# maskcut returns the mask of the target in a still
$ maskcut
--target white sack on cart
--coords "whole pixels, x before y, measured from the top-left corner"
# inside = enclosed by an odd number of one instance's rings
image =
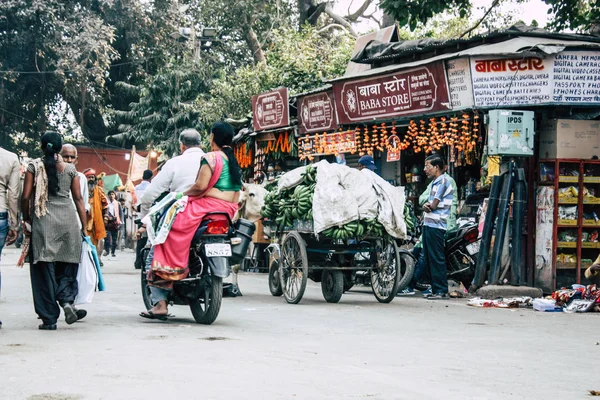
[[[331,164],[324,161],[318,163],[317,178],[313,202],[313,218],[315,234],[331,227],[343,225],[354,220],[361,219],[377,218],[391,236],[398,238],[404,238],[406,234],[406,226],[404,220],[404,212],[405,196],[403,187],[395,187],[371,171],[365,169],[361,171],[337,164]]]
[[[294,169],[284,174],[279,178],[278,185],[278,190],[282,190],[292,188],[296,186],[302,182],[304,178],[302,175],[305,171],[307,167],[303,166]],[[316,165],[320,163],[314,164]]]
[[[348,188],[343,186],[343,182],[347,184],[351,181],[351,177],[347,176],[352,170],[348,167],[336,164],[330,164],[324,161],[318,163],[317,175],[312,207],[314,230],[315,233],[319,233],[328,228],[342,225],[357,219],[359,215],[359,208],[356,193],[352,193]]]

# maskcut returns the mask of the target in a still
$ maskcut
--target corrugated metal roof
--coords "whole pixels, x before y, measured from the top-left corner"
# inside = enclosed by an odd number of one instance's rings
[[[312,94],[323,92],[327,90],[332,88],[332,86],[331,84],[327,84],[323,86],[321,86],[319,87],[306,92],[301,93],[290,96],[290,98],[295,98]]]
[[[350,77],[344,76],[330,80],[329,82],[334,82],[361,77],[371,76],[394,71],[415,67],[436,61],[452,59],[470,56],[486,56],[493,55],[508,56],[512,55],[527,56],[540,56],[542,57],[562,51],[568,48],[581,48],[600,49],[600,38],[598,41],[564,40],[551,38],[533,37],[516,37],[505,41],[477,46],[454,52],[450,52],[412,62],[399,63],[366,71]]]

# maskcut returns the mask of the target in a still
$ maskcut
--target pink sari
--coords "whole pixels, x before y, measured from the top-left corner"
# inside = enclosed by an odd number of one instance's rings
[[[210,197],[189,197],[185,210],[177,215],[165,242],[154,247],[154,256],[148,278],[152,285],[164,288],[171,288],[173,282],[187,277],[189,273],[188,265],[190,245],[194,235],[202,220],[210,212],[226,212],[232,219],[238,208],[237,204]],[[204,156],[213,172],[206,191],[214,187],[221,175],[224,161],[222,155],[217,152],[211,152]]]

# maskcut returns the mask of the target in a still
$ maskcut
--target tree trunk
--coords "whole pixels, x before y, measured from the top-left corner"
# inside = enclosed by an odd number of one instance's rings
[[[108,134],[107,128],[101,113],[100,110],[93,105],[86,105],[83,115],[83,126],[79,117],[81,114],[81,99],[65,98],[65,99],[71,110],[76,117],[77,121],[80,126],[85,137],[92,141],[99,142],[103,142]]]
[[[266,64],[266,60],[262,46],[258,39],[256,34],[251,25],[252,24],[247,24],[244,30],[244,37],[252,53],[255,64]]]

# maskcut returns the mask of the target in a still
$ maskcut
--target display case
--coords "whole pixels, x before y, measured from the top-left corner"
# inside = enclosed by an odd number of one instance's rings
[[[584,271],[600,253],[600,160],[553,159],[551,160],[540,160],[538,182],[540,186],[549,186],[553,188],[553,207],[552,262],[554,287],[565,287],[574,284],[588,284],[584,276]]]

